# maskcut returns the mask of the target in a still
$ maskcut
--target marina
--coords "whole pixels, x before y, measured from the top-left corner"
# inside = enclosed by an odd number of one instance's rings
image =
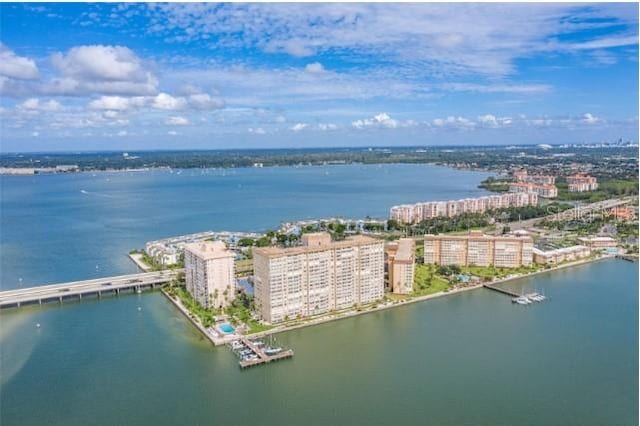
[[[512,303],[525,306],[535,303],[539,303],[547,300],[547,297],[543,294],[536,292],[529,293],[525,294],[519,294],[513,291],[494,285],[488,284],[484,284],[483,287],[512,297]]]
[[[272,338],[268,344],[259,339],[251,339],[245,337],[230,342],[229,345],[233,352],[239,359],[238,364],[243,369],[262,364],[293,357],[294,353],[292,349],[286,349],[275,344]]]

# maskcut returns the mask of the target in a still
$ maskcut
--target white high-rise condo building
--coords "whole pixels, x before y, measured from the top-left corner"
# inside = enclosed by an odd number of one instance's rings
[[[185,274],[187,290],[198,303],[206,308],[220,308],[228,306],[234,300],[236,287],[235,278],[235,253],[227,248],[222,241],[204,241],[204,242],[185,244]]]
[[[382,299],[384,295],[384,241],[360,235],[348,238],[342,241],[331,241],[331,236],[326,233],[303,234],[301,246],[286,248],[275,247],[255,248],[253,252],[254,260],[254,291],[256,308],[262,320],[273,323],[325,313],[330,311],[350,308]]]

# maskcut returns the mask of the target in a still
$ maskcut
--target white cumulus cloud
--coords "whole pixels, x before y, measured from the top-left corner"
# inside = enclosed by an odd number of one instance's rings
[[[378,114],[371,118],[357,120],[352,122],[352,127],[359,129],[370,127],[396,128],[404,124],[395,119],[391,118],[387,113],[383,112],[383,113]]]
[[[62,109],[62,105],[58,101],[54,100],[45,101],[41,101],[37,98],[29,98],[18,105],[18,108],[24,110],[41,111],[45,111],[49,112],[58,111]]]
[[[90,109],[107,110],[115,110],[119,111],[142,107],[146,104],[146,99],[143,97],[132,97],[110,96],[103,96],[90,102],[89,107]]]
[[[314,62],[307,65],[306,64],[305,70],[309,73],[316,74],[320,74],[325,72],[325,68],[322,64],[318,62]]]
[[[180,125],[180,126],[189,124],[189,120],[187,118],[180,116],[170,116],[165,120],[165,124],[170,125]]]
[[[601,120],[597,117],[593,115],[590,113],[585,113],[582,118],[582,122],[586,123],[587,124],[595,124],[600,122]]]
[[[37,79],[39,76],[39,72],[34,60],[26,57],[22,57],[17,55],[5,45],[0,42],[0,75],[16,79],[25,80]]]
[[[179,110],[185,108],[186,104],[187,104],[185,99],[181,97],[174,97],[166,93],[160,93],[153,98],[151,105],[153,108],[165,110]]]

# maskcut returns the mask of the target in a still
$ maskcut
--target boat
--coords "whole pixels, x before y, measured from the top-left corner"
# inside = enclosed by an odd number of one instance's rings
[[[521,305],[528,305],[532,302],[526,297],[524,296],[520,296],[512,299],[512,302]]]
[[[265,349],[264,352],[267,355],[274,355],[279,353],[283,350],[282,349],[281,347],[269,347]]]

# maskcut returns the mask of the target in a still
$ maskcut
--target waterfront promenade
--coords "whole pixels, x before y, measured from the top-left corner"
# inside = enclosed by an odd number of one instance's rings
[[[54,301],[61,302],[70,299],[81,299],[86,296],[93,296],[100,297],[106,293],[118,294],[122,291],[141,291],[147,289],[153,289],[157,285],[161,285],[169,282],[175,278],[182,269],[176,270],[167,270],[155,272],[124,275],[87,280],[39,286],[2,291],[0,293],[0,308],[17,307],[27,304],[42,303]]]

